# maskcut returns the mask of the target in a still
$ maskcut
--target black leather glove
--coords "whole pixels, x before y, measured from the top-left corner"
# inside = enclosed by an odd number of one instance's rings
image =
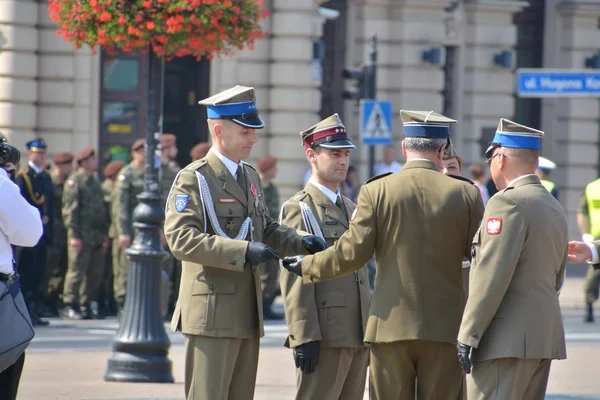
[[[245,257],[245,261],[253,265],[258,265],[265,262],[270,261],[275,261],[279,260],[279,256],[277,254],[273,249],[266,245],[262,243],[258,242],[249,242],[246,253]]]
[[[312,373],[315,371],[319,358],[320,349],[319,342],[310,342],[297,346],[294,350],[294,355],[296,368],[299,368],[303,373],[308,374]]]
[[[304,258],[303,254],[298,256],[288,257],[284,258],[282,262],[282,266],[287,270],[301,277],[302,275],[302,262]]]
[[[472,363],[471,365],[470,356],[471,346],[469,346],[460,342],[457,342],[458,361],[461,366],[468,375],[471,371]]]
[[[318,236],[311,235],[303,237],[302,242],[303,246],[312,254],[325,250],[328,246],[324,240]]]

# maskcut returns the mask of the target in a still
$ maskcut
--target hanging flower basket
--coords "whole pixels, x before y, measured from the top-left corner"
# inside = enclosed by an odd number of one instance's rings
[[[49,16],[58,26],[57,34],[73,44],[77,49],[87,44],[94,52],[98,45],[110,50],[135,51],[145,52],[151,47],[154,53],[169,60],[175,57],[193,56],[198,59],[219,54],[229,54],[237,49],[252,48],[255,40],[264,36],[260,26],[260,20],[268,16],[268,11],[262,8],[262,0],[49,0]]]

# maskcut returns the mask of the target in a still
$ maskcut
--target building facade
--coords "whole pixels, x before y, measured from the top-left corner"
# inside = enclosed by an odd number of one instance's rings
[[[342,77],[343,68],[361,66],[366,60],[371,36],[378,35],[377,98],[391,101],[394,108],[394,142],[398,150],[402,137],[399,109],[433,109],[460,121],[451,131],[465,164],[483,161],[483,152],[502,116],[546,131],[542,154],[559,164],[553,176],[561,191],[560,200],[569,217],[572,238],[578,236],[575,221],[577,202],[586,184],[597,177],[600,160],[598,148],[600,108],[598,98],[520,99],[515,94],[515,67],[582,69],[586,59],[600,48],[600,0],[532,0],[528,2],[509,0],[270,0],[271,17],[263,23],[269,37],[257,43],[254,50],[244,50],[231,57],[199,62],[189,57],[166,64],[163,129],[178,136],[181,163],[189,162],[188,151],[195,143],[208,140],[204,111],[196,101],[236,84],[254,86],[266,128],[258,132],[259,139],[250,162],[267,153],[280,158],[277,181],[284,199],[299,189],[307,167],[299,132],[337,111],[358,144],[358,103],[342,99],[342,93],[351,86]],[[103,157],[120,158],[136,138],[144,136],[148,58],[138,54],[110,55],[85,49],[77,51],[56,34],[44,1],[24,0],[0,0],[0,26],[4,39],[0,51],[0,131],[22,149],[26,141],[38,136],[47,140],[51,152],[77,151],[86,146],[96,146]],[[367,179],[368,148],[359,145],[351,159],[361,172],[361,180]],[[377,159],[383,150],[376,148]]]

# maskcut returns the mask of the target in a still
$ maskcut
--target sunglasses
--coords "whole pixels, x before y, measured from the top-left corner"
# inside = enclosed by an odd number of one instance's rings
[[[488,166],[491,165],[492,160],[497,156],[501,155],[502,153],[499,152],[495,154],[491,157],[486,160],[486,162]]]

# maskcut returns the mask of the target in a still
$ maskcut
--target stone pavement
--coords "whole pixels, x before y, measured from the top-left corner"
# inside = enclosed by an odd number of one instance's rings
[[[161,399],[166,400],[184,400],[183,387],[184,366],[183,341],[180,334],[172,333],[168,334],[173,344],[169,356],[173,363],[173,371],[176,384],[107,383],[103,381],[107,360],[110,355],[110,339],[116,328],[116,320],[82,322],[52,321],[50,327],[40,328],[28,351],[18,399],[23,400],[98,400],[102,399],[121,400]],[[597,364],[600,360],[600,320],[595,324],[584,324],[582,320],[583,309],[581,305],[583,278],[571,276],[566,282],[561,294],[568,348],[568,360],[554,361],[549,382],[547,399],[556,400],[595,399],[600,400],[600,368]],[[290,350],[281,347],[285,334],[285,325],[271,322],[267,327],[267,337],[262,340],[255,400],[281,400],[294,399],[295,387],[295,373]]]

